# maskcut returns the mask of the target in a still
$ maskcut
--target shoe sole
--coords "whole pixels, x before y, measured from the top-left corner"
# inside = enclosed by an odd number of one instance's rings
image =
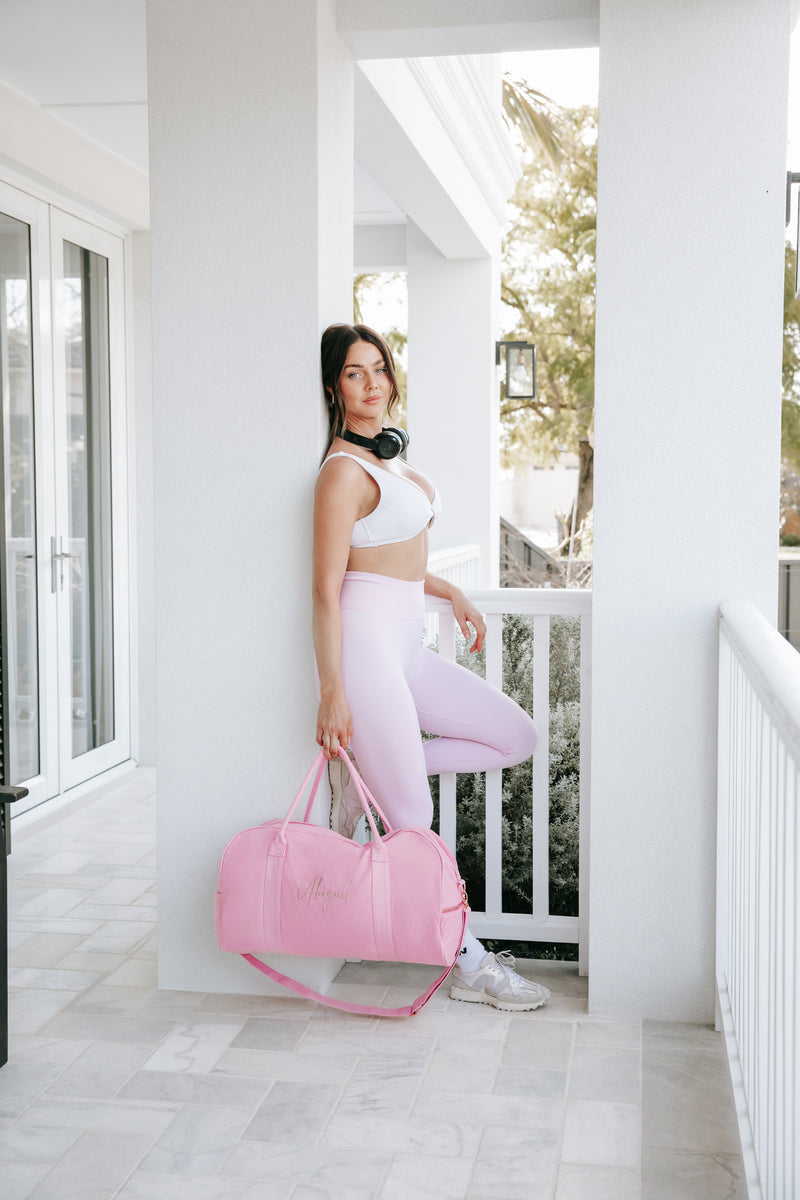
[[[454,983],[449,990],[449,998],[470,1003],[486,1004],[503,1011],[530,1011],[542,1006],[547,1002],[548,996],[536,1001],[515,1002],[492,996],[484,992],[479,992],[469,989],[463,989]]]

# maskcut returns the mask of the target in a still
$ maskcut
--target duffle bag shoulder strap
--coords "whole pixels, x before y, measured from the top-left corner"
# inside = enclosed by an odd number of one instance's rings
[[[466,908],[462,916],[462,931],[453,960],[429,988],[408,1005],[396,1008],[362,1005],[340,1000],[324,995],[277,971],[253,955],[245,953],[242,957],[269,978],[300,995],[341,1011],[372,1016],[397,1017],[413,1016],[423,1008],[443,983],[455,965],[459,955],[467,925],[468,916]]]

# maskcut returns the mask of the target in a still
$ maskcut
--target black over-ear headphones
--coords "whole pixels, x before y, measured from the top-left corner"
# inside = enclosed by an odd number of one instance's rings
[[[382,459],[390,459],[396,457],[405,450],[409,442],[408,434],[403,430],[392,427],[383,429],[377,437],[370,439],[346,430],[341,433],[341,437],[345,440],[371,450],[377,456]]]

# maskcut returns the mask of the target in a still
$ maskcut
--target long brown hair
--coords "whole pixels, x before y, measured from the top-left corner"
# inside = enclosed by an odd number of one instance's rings
[[[359,324],[353,325],[341,323],[331,325],[323,332],[321,344],[321,365],[322,381],[329,419],[329,434],[322,459],[327,455],[335,437],[341,435],[346,427],[346,410],[339,382],[351,346],[358,341],[365,341],[375,346],[382,354],[391,385],[391,391],[387,411],[390,417],[399,396],[394,360],[390,348],[380,334],[365,325]]]

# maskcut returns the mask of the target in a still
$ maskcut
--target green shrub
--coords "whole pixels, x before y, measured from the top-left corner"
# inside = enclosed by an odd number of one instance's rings
[[[580,623],[578,618],[554,617],[550,621],[550,749],[548,769],[549,785],[549,864],[550,912],[555,915],[578,915],[578,858],[580,745]],[[503,911],[524,913],[532,911],[532,844],[536,832],[533,826],[531,760],[502,771],[502,815]],[[485,909],[485,778],[482,773],[458,774],[456,787],[457,803],[456,853],[473,909]],[[533,646],[533,619],[509,613],[503,620],[503,665],[504,691],[531,714],[532,710]],[[513,947],[517,954],[540,957],[576,958],[578,947],[525,944]],[[484,655],[470,656],[460,635],[457,644],[457,662],[484,675]],[[438,828],[438,777],[430,779],[434,802],[434,826]]]

